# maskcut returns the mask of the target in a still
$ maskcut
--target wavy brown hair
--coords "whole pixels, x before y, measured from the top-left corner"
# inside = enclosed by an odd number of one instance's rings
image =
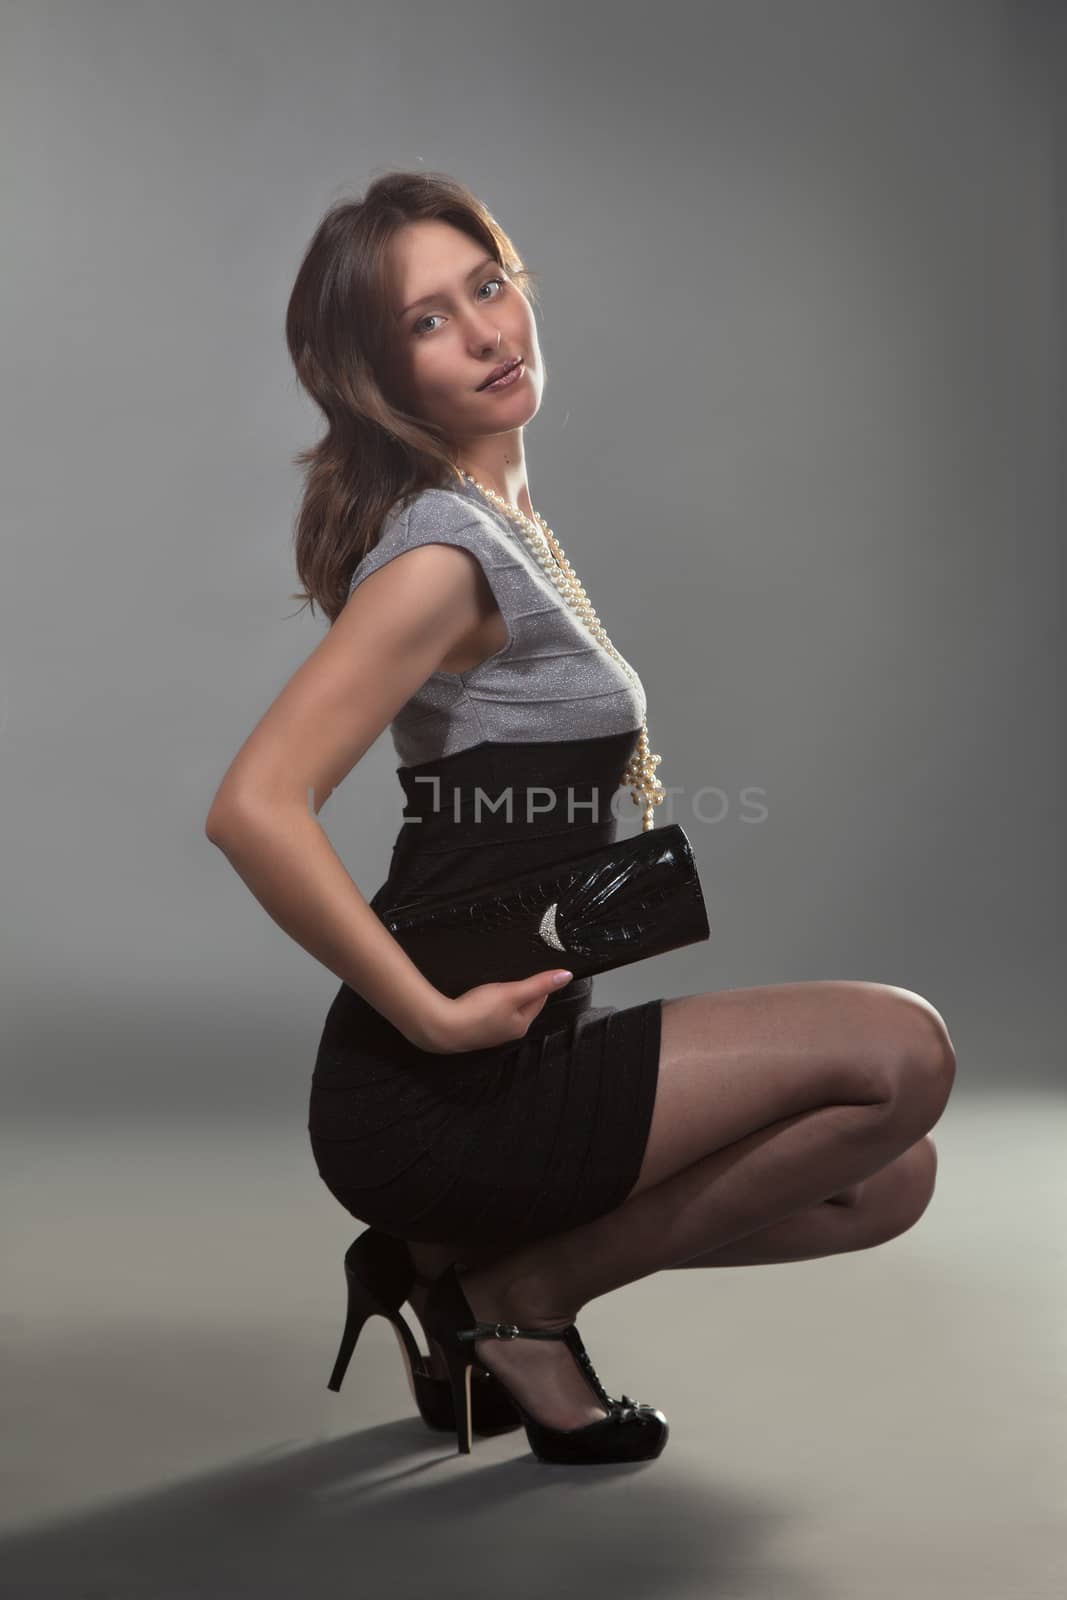
[[[295,565],[304,589],[291,597],[320,607],[332,625],[345,604],[355,565],[376,542],[384,515],[392,506],[427,487],[462,481],[449,441],[440,428],[400,408],[390,396],[388,334],[393,320],[386,249],[393,235],[411,221],[440,219],[463,231],[495,258],[503,274],[536,304],[535,282],[511,241],[487,209],[466,187],[442,172],[389,171],[374,180],[361,199],[344,199],[331,207],[317,226],[298,271],[286,312],[285,337],[299,382],[324,414],[327,427],[321,439],[292,458],[304,472],[304,487],[294,526]]]

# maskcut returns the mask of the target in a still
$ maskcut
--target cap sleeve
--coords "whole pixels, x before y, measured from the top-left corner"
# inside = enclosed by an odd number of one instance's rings
[[[404,552],[425,544],[444,543],[466,549],[479,561],[505,622],[509,638],[499,656],[504,654],[512,644],[511,620],[516,611],[521,581],[530,582],[522,566],[487,519],[479,515],[463,497],[448,490],[433,488],[421,491],[402,511],[387,513],[378,542],[357,564],[349,588],[349,597],[365,579]]]

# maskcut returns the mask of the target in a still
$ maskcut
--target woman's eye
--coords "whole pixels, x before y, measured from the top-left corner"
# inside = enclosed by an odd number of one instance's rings
[[[424,317],[419,319],[413,326],[412,332],[417,335],[422,333],[424,324],[435,320],[437,314],[428,314]],[[480,284],[479,291],[494,283],[504,286],[504,280],[497,278],[492,278]]]

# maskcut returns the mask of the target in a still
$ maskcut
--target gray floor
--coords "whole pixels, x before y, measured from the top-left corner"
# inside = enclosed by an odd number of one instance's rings
[[[342,1250],[359,1229],[320,1186],[300,1127],[100,1129],[8,1124],[2,1139],[8,1237],[3,1282],[3,1480],[0,1501],[0,1591],[6,1596],[153,1597],[336,1596],[678,1596],[802,1600],[1048,1600],[1067,1591],[1067,1195],[1064,1098],[966,1096],[958,1091],[937,1128],[939,1191],[917,1228],[877,1250],[807,1263],[658,1274],[589,1305],[579,1325],[606,1386],[656,1401],[671,1418],[671,1441],[655,1464],[570,1470],[537,1463],[521,1433],[476,1443],[467,1459],[414,1415],[392,1331],[377,1318],[367,1325],[340,1395],[325,1389],[343,1318]]]

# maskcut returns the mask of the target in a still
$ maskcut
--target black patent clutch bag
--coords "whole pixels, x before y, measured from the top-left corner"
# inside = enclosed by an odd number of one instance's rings
[[[451,999],[482,983],[520,979],[558,964],[579,978],[617,968],[709,938],[710,928],[692,848],[683,828],[677,823],[651,829],[569,861],[484,887],[466,898],[429,898],[376,913],[426,978]]]

